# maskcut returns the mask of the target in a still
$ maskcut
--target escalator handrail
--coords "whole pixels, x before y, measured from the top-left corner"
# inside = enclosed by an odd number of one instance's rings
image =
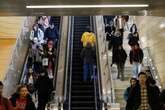
[[[145,62],[147,62],[147,66],[148,66],[151,73],[151,75],[155,80],[160,90],[161,88],[162,90],[162,86],[163,87],[161,82],[160,81],[160,77],[158,73],[158,71],[154,63],[154,61],[151,55],[150,48],[148,47],[144,47],[146,48],[142,48],[144,49],[142,50],[147,52],[147,57],[146,55],[147,59],[146,57],[147,61]],[[144,64],[144,61],[143,62]]]
[[[102,99],[101,95],[102,97],[102,90],[101,92],[102,87],[101,82],[101,74],[100,76],[101,70],[100,71],[101,65],[100,67],[101,63],[100,65],[99,55],[98,44],[98,40],[96,40],[96,55],[97,69],[97,77],[98,87],[99,91],[98,89],[100,102]],[[94,34],[95,32],[97,37],[97,32],[96,27],[97,29],[96,24],[96,20],[94,16],[93,18],[93,25],[92,25],[94,30]],[[95,90],[95,94],[97,90],[96,79],[94,78],[95,79],[94,81],[95,85],[94,83]],[[96,37],[96,39],[97,39],[97,38]]]
[[[54,81],[54,88],[56,88],[56,82],[57,74],[58,68],[57,70],[58,66],[59,58],[58,60],[59,56],[59,54],[60,48],[61,38],[62,24],[63,17],[61,15],[60,19],[59,23],[60,21],[60,23],[58,31],[59,31],[59,37],[60,37],[58,41],[56,53],[57,53],[55,60],[55,65],[54,72],[54,76],[53,81],[54,79],[53,83]]]
[[[21,77],[18,83],[19,84],[24,84],[24,79],[26,78],[26,74],[24,73],[26,73],[27,65],[29,54],[29,48],[28,46],[28,51],[26,52],[26,56],[24,60],[23,66],[21,74]]]
[[[69,97],[68,95],[69,99],[68,97],[69,103],[69,110],[70,110],[71,93],[71,80],[72,76],[71,71],[72,73],[72,52],[73,48],[72,43],[73,45],[72,41],[73,43],[73,25],[74,25],[73,21],[73,17],[69,16],[68,23],[69,23],[68,28],[69,30],[68,31],[67,46],[66,44],[67,48],[67,51],[65,57],[65,77],[64,90],[63,88],[64,92],[64,102],[66,102],[67,98],[67,92],[69,93]],[[70,72],[68,75],[68,66],[70,65],[69,69],[70,67]],[[66,90],[68,90],[67,88],[67,84],[69,83],[69,87],[69,91]],[[68,76],[69,78],[69,82],[68,81]]]

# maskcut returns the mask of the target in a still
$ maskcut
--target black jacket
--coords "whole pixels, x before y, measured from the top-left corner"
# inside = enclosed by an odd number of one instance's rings
[[[114,54],[112,58],[112,63],[115,64],[122,64],[120,63],[124,64],[125,64],[125,63],[127,56],[127,55],[124,49],[118,50],[120,49],[116,49],[114,52]]]
[[[128,41],[129,39],[128,43],[130,46],[134,46],[134,45],[138,44],[139,38],[139,36],[137,32],[136,31],[137,36],[134,36],[135,32],[134,34],[130,33],[128,36]]]
[[[44,35],[44,39],[52,40],[55,41],[53,40],[58,40],[59,34],[57,28],[55,26],[52,30],[50,27],[46,29]]]
[[[130,57],[130,63],[132,64],[134,62],[142,63],[143,57],[143,53],[142,49],[138,48],[140,49],[135,50],[131,50],[129,55]]]
[[[95,62],[95,57],[96,53],[94,49],[95,48],[90,47],[86,47],[82,49],[81,54],[81,58],[83,59],[83,63],[86,64],[94,64]]]
[[[138,110],[139,107],[141,103],[141,95],[140,86],[139,84],[137,85],[132,89],[130,93],[127,101],[126,110]],[[148,101],[151,108],[151,110],[159,110],[159,95],[157,91],[156,89],[155,91],[155,88],[151,86],[147,86]]]
[[[51,79],[48,79],[50,78],[46,75],[44,76],[40,76],[37,80],[35,84],[35,87],[38,92],[38,97],[43,98],[47,100],[50,98],[50,95],[53,89],[53,84]]]
[[[34,104],[30,95],[27,95],[27,102],[25,110],[36,110],[36,108]],[[10,100],[14,108],[15,106],[16,108],[16,102],[19,97],[19,94],[18,93],[14,93],[11,97]]]

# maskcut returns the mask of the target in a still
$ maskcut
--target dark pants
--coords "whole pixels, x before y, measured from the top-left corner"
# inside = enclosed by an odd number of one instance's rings
[[[89,77],[90,79],[93,71],[93,64],[84,64],[83,67],[83,80],[86,81]]]
[[[122,80],[124,80],[124,63],[121,63],[117,64],[118,73],[117,78],[120,78]],[[120,77],[120,76],[121,76],[122,77]]]
[[[45,110],[46,105],[48,102],[48,98],[44,97],[38,96],[38,106],[37,110]]]

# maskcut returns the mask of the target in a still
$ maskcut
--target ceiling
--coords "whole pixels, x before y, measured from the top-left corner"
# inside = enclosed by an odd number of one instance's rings
[[[18,16],[43,15],[54,15],[58,16],[69,15],[119,15],[123,14],[130,15],[139,15],[158,16],[165,16],[165,0],[1,0],[0,5],[0,16]],[[97,4],[149,4],[149,7],[147,8],[96,8],[78,9],[35,9],[26,9],[26,5],[74,5],[72,4],[77,5],[75,4],[79,5]]]

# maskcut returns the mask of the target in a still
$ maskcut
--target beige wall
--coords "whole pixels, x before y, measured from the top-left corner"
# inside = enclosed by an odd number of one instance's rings
[[[163,85],[165,88],[165,17],[154,17],[138,16],[140,17],[135,17],[135,21],[137,24],[137,25],[139,32],[140,37],[142,44],[143,47],[150,47],[151,51],[151,54],[155,63],[156,67],[157,67],[160,78]]]
[[[6,72],[7,70],[11,59],[12,51],[14,47],[15,41],[16,43],[16,38],[18,34],[21,30],[21,27],[25,17],[20,17],[11,16],[7,17],[0,17],[0,80],[3,80],[6,74]]]
[[[10,16],[8,17],[0,17],[0,38],[16,38],[17,35],[21,28],[23,21],[25,17],[20,17]]]

